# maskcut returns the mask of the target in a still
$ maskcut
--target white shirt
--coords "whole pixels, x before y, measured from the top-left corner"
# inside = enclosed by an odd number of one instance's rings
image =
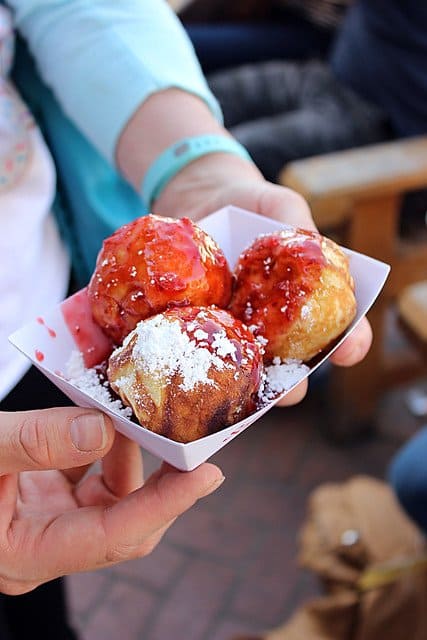
[[[0,399],[6,396],[30,366],[30,362],[8,343],[8,337],[13,331],[55,305],[65,296],[69,277],[69,260],[50,210],[55,192],[55,169],[49,152],[37,127],[19,97],[4,76],[0,78],[0,305]],[[8,71],[10,54],[9,33],[6,27],[11,24],[6,10],[0,7],[0,69],[3,74]]]

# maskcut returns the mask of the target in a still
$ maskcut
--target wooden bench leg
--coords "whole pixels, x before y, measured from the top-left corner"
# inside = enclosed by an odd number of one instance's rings
[[[366,358],[358,365],[348,368],[334,367],[331,371],[326,397],[323,404],[325,409],[322,419],[322,429],[326,436],[336,441],[352,440],[361,435],[374,430],[374,417],[378,399],[383,388],[381,377],[384,359],[385,316],[389,300],[386,288],[374,305],[368,316],[372,326],[374,338],[372,346]],[[357,203],[350,221],[345,243],[353,249],[386,261],[391,261],[395,247],[396,230],[401,199],[394,196]]]
[[[375,427],[374,418],[378,400],[382,387],[381,382],[384,317],[386,309],[386,303],[379,301],[368,316],[374,332],[374,341],[367,357],[359,364],[350,368],[335,367],[331,368],[329,382],[323,404],[324,409],[321,428],[326,437],[337,442],[350,441],[374,431]]]

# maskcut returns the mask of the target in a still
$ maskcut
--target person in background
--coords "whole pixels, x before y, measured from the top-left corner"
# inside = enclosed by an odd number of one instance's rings
[[[55,187],[54,166],[47,147],[11,83],[3,73],[2,88],[10,106],[1,104],[8,145],[2,149],[4,171],[14,165],[7,187],[0,195],[8,206],[1,206],[2,244],[0,285],[3,305],[0,329],[3,402],[0,415],[0,576],[2,640],[27,637],[72,638],[57,577],[75,572],[92,570],[150,553],[176,518],[223,482],[222,472],[214,465],[206,463],[190,473],[182,473],[165,464],[144,483],[140,451],[136,444],[115,433],[109,418],[97,411],[67,407],[41,409],[40,405],[65,404],[63,396],[45,395],[48,382],[27,369],[29,365],[7,346],[7,333],[65,295],[70,265],[51,214]],[[116,176],[115,168],[130,182],[145,211],[173,217],[188,215],[195,220],[229,203],[299,226],[315,228],[308,207],[299,195],[266,181],[245,152],[222,125],[220,110],[204,79],[182,27],[166,3],[159,0],[120,0],[68,1],[10,0],[15,25],[27,42],[42,77],[55,96],[64,119],[63,127],[49,130],[60,138],[63,153],[95,178]],[[334,355],[334,362],[348,367],[363,358],[372,340],[369,324],[364,320]],[[288,404],[299,401],[307,391],[304,382],[285,399]],[[103,460],[99,475],[86,476],[87,469],[96,461]],[[109,198],[113,192],[103,180],[97,193]],[[78,235],[80,222],[75,208],[70,222]],[[57,616],[49,618],[52,599],[58,604]],[[105,166],[91,161],[99,155],[111,170],[107,175]],[[94,206],[92,223],[101,225]],[[185,155],[175,155],[185,142]],[[123,222],[112,218],[111,225]],[[105,172],[96,175],[97,166]]]
[[[325,59],[328,54],[335,32],[352,0],[259,0],[228,3],[217,0],[211,2],[205,0],[186,3],[180,15],[194,47],[205,74],[241,65],[273,60],[306,60],[312,58]]]
[[[392,461],[389,471],[389,478],[392,486],[402,506],[409,515],[425,534],[427,534],[427,479],[426,466],[425,462],[427,453],[427,428],[425,425],[420,431],[409,440],[396,455]]]
[[[425,134],[427,130],[427,6],[414,0],[381,0],[373,3],[366,0],[357,0],[348,10],[338,31],[328,61],[288,62],[277,61],[256,65],[249,65],[211,75],[209,81],[212,90],[222,105],[226,125],[234,135],[249,151],[256,164],[268,179],[276,181],[280,172],[288,162],[310,156],[383,141],[395,137]]]

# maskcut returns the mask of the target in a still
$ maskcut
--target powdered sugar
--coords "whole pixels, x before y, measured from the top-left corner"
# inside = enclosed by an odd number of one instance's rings
[[[194,332],[194,337],[199,341],[207,340],[209,336],[208,333],[200,329],[196,329]]]
[[[218,356],[222,357],[231,356],[233,360],[235,360],[236,348],[234,344],[228,339],[224,330],[221,330],[214,334],[214,338],[211,347],[216,350]]]
[[[310,309],[308,305],[306,304],[301,307],[301,309],[300,314],[302,319],[306,319],[310,314]]]
[[[82,354],[78,351],[74,350],[66,364],[66,379],[77,388],[83,391],[88,395],[113,411],[122,415],[127,418],[132,417],[132,411],[129,407],[124,407],[122,403],[119,399],[112,399],[108,387],[103,385],[95,369],[89,369],[85,367]]]
[[[123,347],[127,346],[130,340],[135,340],[133,345],[132,354],[136,367],[159,376],[169,378],[176,374],[180,375],[182,380],[179,386],[185,391],[189,391],[199,384],[214,385],[215,381],[208,376],[212,367],[220,370],[234,365],[225,362],[224,358],[228,356],[233,357],[236,349],[222,329],[214,334],[212,342],[208,348],[206,341],[207,334],[203,331],[194,328],[198,325],[191,326],[192,332],[191,336],[178,320],[165,318],[159,315],[139,323],[134,331],[125,339]],[[115,356],[120,355],[121,347],[114,352]]]
[[[276,399],[283,393],[289,390],[306,376],[309,372],[309,367],[299,361],[291,360],[286,360],[282,362],[279,357],[275,357],[272,364],[265,367],[264,378],[259,394],[259,397],[262,404],[265,404]]]

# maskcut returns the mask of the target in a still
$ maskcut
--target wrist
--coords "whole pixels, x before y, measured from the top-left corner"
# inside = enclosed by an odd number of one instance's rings
[[[234,193],[241,186],[258,182],[265,182],[263,176],[251,161],[230,153],[214,152],[201,157],[181,169],[168,183],[153,204],[152,211],[157,214],[172,217],[187,216],[196,220],[223,206],[231,204],[229,194],[232,189]]]
[[[178,89],[168,89],[152,95],[142,104],[123,130],[118,142],[116,153],[118,167],[131,184],[139,191],[143,180],[149,168],[164,151],[183,138],[210,134],[227,137],[232,137],[214,117],[204,102],[191,94]],[[197,219],[221,207],[231,203],[240,184],[247,192],[249,184],[252,188],[258,183],[265,183],[261,174],[252,162],[232,153],[212,152],[191,162],[180,170],[165,186],[152,207],[152,211],[164,216],[179,217],[185,215]]]
[[[207,106],[200,98],[179,89],[172,88],[152,94],[139,108],[126,125],[118,141],[116,152],[116,157],[118,168],[138,192],[143,179],[148,169],[163,152],[176,142],[186,137],[199,136],[207,134],[230,135],[215,118]]]
[[[162,152],[146,172],[141,188],[141,195],[148,210],[152,209],[153,204],[159,197],[172,179],[188,166],[200,158],[217,154],[229,154],[240,157],[251,163],[253,163],[246,149],[236,140],[230,136],[216,134],[197,136],[192,136],[181,139]],[[221,162],[221,158],[215,161]]]

